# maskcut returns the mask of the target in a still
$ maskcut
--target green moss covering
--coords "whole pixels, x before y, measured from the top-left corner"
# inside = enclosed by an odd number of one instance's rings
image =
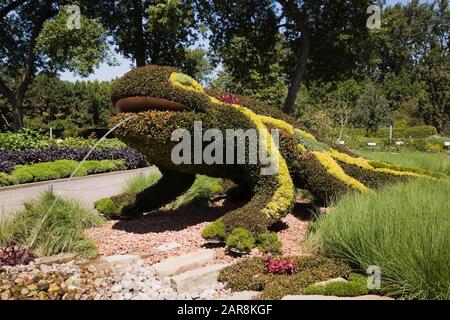
[[[265,262],[264,258],[251,258],[243,260],[223,269],[219,274],[218,281],[225,283],[226,287],[236,292],[248,290],[255,291],[262,291],[258,299],[280,299],[287,295],[296,295],[303,294],[305,289],[310,285],[320,281],[324,281],[332,278],[348,276],[350,269],[347,265],[324,257],[317,256],[315,257],[291,257],[296,261],[298,268],[298,272],[291,275],[279,275],[267,273],[265,269]]]

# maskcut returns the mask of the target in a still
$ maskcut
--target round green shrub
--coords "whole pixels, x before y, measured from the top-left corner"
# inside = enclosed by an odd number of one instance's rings
[[[237,228],[233,230],[233,231],[229,236],[226,241],[228,248],[234,248],[242,252],[247,252],[251,250],[254,246],[255,242],[255,240],[251,232],[243,228]]]
[[[259,234],[257,238],[257,246],[260,251],[266,254],[270,253],[275,254],[281,254],[282,252],[282,244],[280,240],[279,242],[278,235],[274,232],[264,232],[266,233]]]
[[[225,235],[226,233],[225,226],[222,219],[218,219],[212,223],[207,226],[202,232],[202,237],[205,239],[214,239],[225,240]]]
[[[95,209],[102,214],[106,216],[114,216],[118,214],[118,208],[110,198],[104,198],[99,200],[94,203]]]

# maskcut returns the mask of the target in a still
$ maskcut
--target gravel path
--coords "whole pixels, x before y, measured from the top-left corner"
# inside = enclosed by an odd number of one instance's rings
[[[201,235],[201,231],[210,223],[237,204],[225,204],[219,200],[212,208],[202,209],[182,209],[171,211],[159,211],[147,216],[131,220],[110,221],[98,228],[87,230],[87,234],[97,243],[100,254],[105,256],[132,253],[148,253],[151,249],[164,243],[173,242],[179,243],[181,247],[165,252],[159,253],[148,258],[147,262],[154,263],[170,256],[175,256],[197,250],[205,246],[205,242]],[[302,255],[307,254],[301,246],[306,232],[307,218],[303,217],[305,209],[301,208],[295,210],[283,219],[279,226],[279,237],[283,244],[284,255]],[[236,259],[226,254],[223,247],[214,248],[217,257],[209,263],[224,263],[236,261]],[[255,248],[249,256],[258,256],[262,254]]]

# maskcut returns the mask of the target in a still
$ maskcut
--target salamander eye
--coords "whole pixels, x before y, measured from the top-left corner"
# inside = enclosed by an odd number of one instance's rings
[[[199,83],[195,80],[189,76],[182,73],[177,73],[175,72],[171,74],[170,79],[171,83],[176,86],[183,89],[188,90],[196,91],[204,94],[204,90],[200,83]]]

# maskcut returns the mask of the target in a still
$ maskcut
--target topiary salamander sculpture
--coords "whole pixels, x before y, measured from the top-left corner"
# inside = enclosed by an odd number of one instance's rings
[[[388,182],[418,177],[442,177],[437,174],[370,160],[355,156],[339,147],[325,142],[301,126],[289,116],[274,108],[246,97],[226,95],[222,92],[207,91],[195,80],[173,68],[151,65],[131,70],[117,81],[112,88],[112,101],[120,113],[111,119],[110,125],[114,126],[125,120],[124,124],[115,131],[115,136],[142,153],[161,171],[162,177],[156,184],[136,195],[135,201],[124,206],[121,214],[125,216],[135,216],[158,208],[170,202],[183,193],[193,184],[196,174],[229,179],[251,193],[251,199],[243,206],[226,214],[204,230],[204,236],[210,238],[227,238],[236,228],[244,228],[256,235],[265,232],[269,226],[288,213],[295,200],[295,188],[307,189],[318,199],[328,201],[350,190],[368,192]],[[262,175],[261,169],[268,166],[262,163],[228,164],[215,163],[211,164],[175,164],[171,159],[172,150],[179,142],[171,138],[175,129],[187,129],[193,137],[195,121],[201,121],[203,131],[214,128],[226,135],[226,129],[255,129],[266,134],[262,142],[268,154],[278,162],[278,169],[275,175]],[[279,146],[274,140],[270,133],[270,129],[279,129]]]

